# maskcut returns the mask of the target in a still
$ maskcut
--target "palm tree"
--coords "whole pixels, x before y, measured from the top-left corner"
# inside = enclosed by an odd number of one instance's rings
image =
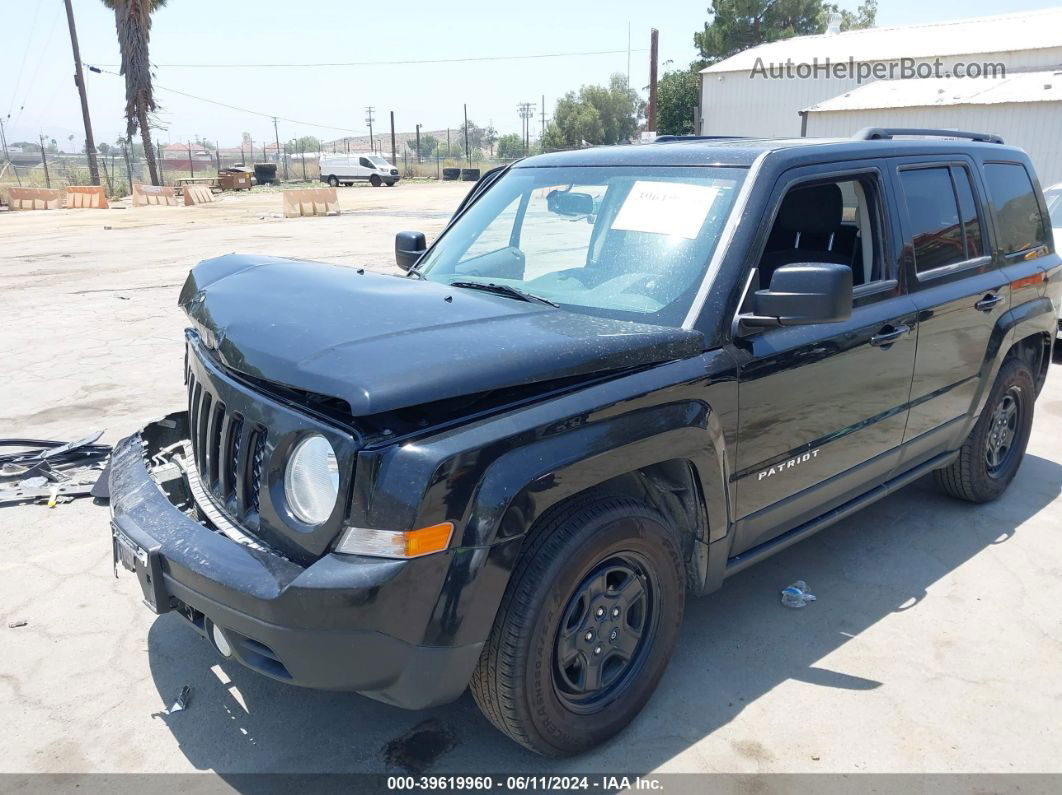
[[[127,134],[129,138],[139,130],[152,184],[159,185],[157,165],[151,139],[148,114],[155,111],[157,106],[153,96],[151,67],[149,57],[149,44],[152,13],[166,4],[166,0],[102,0],[105,6],[114,11],[121,56],[121,73],[126,79],[126,102]]]

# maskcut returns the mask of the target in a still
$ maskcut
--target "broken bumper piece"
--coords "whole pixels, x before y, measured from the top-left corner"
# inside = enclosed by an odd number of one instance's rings
[[[445,580],[451,557],[446,553],[415,560],[399,561],[328,555],[305,567],[252,542],[242,544],[199,519],[186,475],[164,462],[165,449],[187,438],[187,414],[183,411],[152,424],[117,444],[112,456],[110,478],[114,566],[135,572],[148,607],[158,614],[174,611],[184,618],[223,655],[273,679],[314,688],[354,691],[397,706],[418,709],[452,701],[463,692],[481,651],[482,643],[452,646],[420,644]]]

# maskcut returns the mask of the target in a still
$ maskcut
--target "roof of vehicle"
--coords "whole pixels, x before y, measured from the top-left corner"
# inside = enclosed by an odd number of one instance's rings
[[[829,149],[831,155],[853,158],[912,155],[976,150],[998,154],[1021,152],[1017,148],[966,140],[917,138],[877,140],[862,140],[851,138],[708,138],[688,137],[650,144],[603,146],[538,155],[519,161],[513,168],[579,166],[750,166],[761,153],[770,152],[801,154],[813,148]]]

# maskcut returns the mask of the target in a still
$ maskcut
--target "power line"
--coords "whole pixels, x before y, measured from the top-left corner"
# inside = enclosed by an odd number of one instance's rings
[[[275,119],[296,125],[307,126],[350,133],[363,134],[366,130],[347,128],[292,119],[241,107],[195,95],[155,83],[152,87],[165,91],[239,112],[263,117],[271,120]],[[90,71],[118,76],[122,76],[118,73],[99,66],[86,64]]]
[[[32,43],[32,38],[35,28],[41,5],[39,3],[35,8],[26,39],[26,45],[24,50],[12,95],[12,98],[6,118],[10,119],[12,110],[17,99],[18,90],[20,86],[22,74],[25,66]]]
[[[514,55],[484,56],[430,59],[392,60],[384,60],[349,62],[268,63],[192,63],[152,64],[157,68],[301,68],[367,66],[423,65],[450,63],[520,60],[624,54],[628,49],[617,50],[591,51]],[[645,49],[636,49],[629,52],[645,52]],[[117,67],[117,64],[105,64],[104,66]]]

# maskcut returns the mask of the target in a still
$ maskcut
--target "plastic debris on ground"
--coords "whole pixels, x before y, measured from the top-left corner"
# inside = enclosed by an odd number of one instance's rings
[[[816,601],[816,597],[808,590],[807,584],[803,581],[797,581],[781,590],[781,602],[783,606],[791,608],[802,608],[811,602]]]
[[[174,703],[166,712],[166,714],[173,714],[187,709],[189,704],[192,690],[189,686],[185,685],[181,689]]]
[[[0,453],[0,504],[27,502],[43,502],[52,508],[80,496],[107,496],[98,492],[97,484],[103,477],[111,451],[111,445],[96,443],[102,435],[102,431],[71,442],[20,438],[0,439],[0,448],[14,448],[13,452]]]
[[[12,629],[27,626],[28,622],[29,621],[23,620],[10,621],[7,626]]]

